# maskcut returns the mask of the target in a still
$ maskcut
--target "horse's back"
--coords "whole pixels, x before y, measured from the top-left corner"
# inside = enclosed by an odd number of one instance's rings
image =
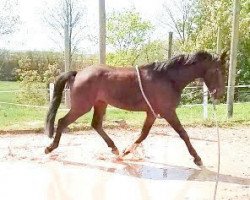
[[[143,109],[137,104],[141,104],[143,101],[141,93],[138,84],[137,76],[135,70],[135,69],[127,67],[128,68],[114,68],[103,65],[96,66],[91,66],[84,69],[77,74],[75,78],[74,82],[71,87],[71,94],[72,104],[86,104],[86,102],[93,105],[98,101],[102,101],[113,106],[130,110],[134,110],[137,106],[139,110]],[[145,108],[144,104],[142,108]]]
[[[137,74],[135,69],[130,67],[126,68],[113,68],[103,65],[96,66],[92,66],[88,67],[77,73],[77,74],[71,88],[71,98],[73,107],[78,107],[82,105],[89,105],[93,106],[96,102],[101,101],[116,107],[123,109],[138,111],[144,111],[148,109],[148,107],[142,95],[139,85]],[[148,70],[141,70],[140,73],[142,80],[143,88],[149,100],[153,104],[156,109],[160,109],[160,107],[167,107],[172,106],[174,97],[175,96],[171,87],[171,84],[166,81],[160,80],[156,80],[152,79],[151,74],[146,71]]]

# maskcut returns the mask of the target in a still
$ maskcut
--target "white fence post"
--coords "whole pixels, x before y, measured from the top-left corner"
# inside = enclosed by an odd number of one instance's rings
[[[54,83],[50,83],[49,86],[49,93],[50,97],[49,95],[50,99],[49,97],[50,101],[51,102],[53,98],[54,88]]]
[[[203,83],[203,118],[206,119],[208,118],[208,89],[205,83]]]

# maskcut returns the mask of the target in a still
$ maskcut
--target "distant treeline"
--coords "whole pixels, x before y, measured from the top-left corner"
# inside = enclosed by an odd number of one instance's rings
[[[57,65],[59,69],[63,72],[64,70],[64,57],[63,53],[58,52],[42,51],[34,51],[18,52],[12,51],[0,50],[0,81],[15,81],[20,80],[18,71],[22,65],[22,67],[26,66],[32,69],[37,71],[41,75],[52,65]],[[72,55],[72,69],[81,69],[86,66],[91,65],[97,63],[97,57],[94,55],[89,55],[89,56],[78,54]]]

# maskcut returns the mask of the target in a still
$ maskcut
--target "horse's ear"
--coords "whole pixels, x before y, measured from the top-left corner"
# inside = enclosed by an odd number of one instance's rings
[[[222,54],[220,56],[220,60],[222,64],[225,64],[226,62],[226,58],[227,60],[229,50],[228,49],[224,49],[226,50],[223,50]]]

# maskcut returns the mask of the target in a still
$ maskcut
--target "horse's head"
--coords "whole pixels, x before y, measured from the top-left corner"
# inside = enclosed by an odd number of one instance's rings
[[[219,56],[215,56],[209,61],[206,64],[204,76],[204,81],[208,88],[210,93],[214,99],[218,99],[222,97],[224,93],[225,87],[225,68],[227,52],[225,51]]]

